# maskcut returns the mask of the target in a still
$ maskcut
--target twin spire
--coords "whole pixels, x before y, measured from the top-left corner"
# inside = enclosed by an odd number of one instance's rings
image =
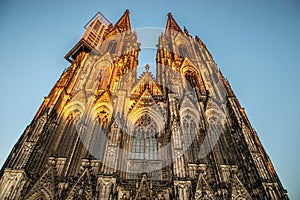
[[[124,12],[124,14],[123,15],[114,26],[115,27],[122,31],[130,31],[131,29],[130,21],[129,17],[129,13],[130,13],[128,9]]]
[[[131,29],[129,14],[130,13],[128,9],[127,9],[122,16],[116,23],[114,26],[120,30],[125,31],[130,31]],[[174,30],[182,33],[183,32],[180,27],[177,23],[173,17],[174,16],[170,13],[167,14],[168,18],[166,26],[166,30]]]

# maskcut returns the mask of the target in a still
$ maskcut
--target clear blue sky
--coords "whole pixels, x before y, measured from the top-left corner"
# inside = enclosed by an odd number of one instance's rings
[[[0,87],[1,91],[0,106],[0,165],[2,165],[13,146],[33,117],[41,103],[68,64],[63,57],[79,39],[84,31],[84,26],[99,10],[112,22],[116,22],[127,8],[131,11],[131,24],[133,28],[152,27],[165,27],[168,12],[172,12],[174,17],[181,27],[186,26],[192,35],[198,35],[204,41],[224,75],[228,78],[236,94],[249,117],[274,165],[283,184],[287,188],[291,199],[300,199],[300,174],[298,169],[300,164],[299,147],[300,136],[298,127],[299,122],[300,49],[300,0],[251,0],[246,1],[236,0],[219,1],[211,0],[187,0],[183,1],[171,0],[123,0],[117,1],[109,0],[69,1],[47,0],[26,1],[0,0]]]

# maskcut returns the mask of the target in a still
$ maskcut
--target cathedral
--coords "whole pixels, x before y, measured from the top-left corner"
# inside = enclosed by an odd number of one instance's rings
[[[65,56],[70,65],[62,74],[17,142],[3,166],[0,173],[0,199],[7,200],[27,199],[32,200],[162,200],[217,200],[221,199],[244,200],[288,200],[287,192],[282,185],[265,150],[226,78],[221,73],[206,46],[198,36],[192,37],[186,28],[181,29],[170,12],[167,16],[166,27],[157,38],[155,73],[150,72],[150,65],[143,66],[143,72],[139,74],[137,70],[141,48],[137,32],[131,29],[129,11],[127,10],[114,25],[99,12],[86,26],[86,30],[80,40]]]

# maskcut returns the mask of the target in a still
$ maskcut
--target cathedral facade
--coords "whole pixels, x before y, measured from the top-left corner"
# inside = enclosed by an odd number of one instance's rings
[[[1,170],[0,179],[0,199],[58,200],[69,199],[112,200],[154,200],[247,199],[288,199],[287,192],[283,187],[257,135],[229,84],[222,74],[205,45],[197,35],[194,39],[185,27],[183,31],[173,18],[172,14],[168,14],[166,28],[157,39],[156,64],[156,76],[150,72],[150,66],[146,65],[143,73],[138,76],[137,68],[141,44],[136,31],[131,29],[129,11],[127,10],[114,25],[99,12],[86,26],[86,30],[79,42],[71,49],[65,57],[71,64],[63,73],[14,147]]]

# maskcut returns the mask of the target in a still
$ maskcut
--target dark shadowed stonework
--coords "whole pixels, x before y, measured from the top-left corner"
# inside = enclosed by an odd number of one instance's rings
[[[146,64],[145,71],[137,78],[138,57],[140,45],[136,31],[130,29],[129,11],[126,11],[119,21],[113,25],[100,12],[86,25],[86,31],[80,40],[65,57],[71,64],[63,73],[41,106],[33,120],[27,127],[10,154],[1,171],[0,178],[0,199],[22,199],[39,200],[62,199],[119,200],[132,199],[153,200],[226,199],[288,199],[286,191],[281,184],[271,162],[227,80],[223,76],[205,45],[198,36],[192,37],[186,28],[182,31],[171,14],[168,14],[166,29],[157,39],[156,68],[156,77],[149,70],[150,66]]]

